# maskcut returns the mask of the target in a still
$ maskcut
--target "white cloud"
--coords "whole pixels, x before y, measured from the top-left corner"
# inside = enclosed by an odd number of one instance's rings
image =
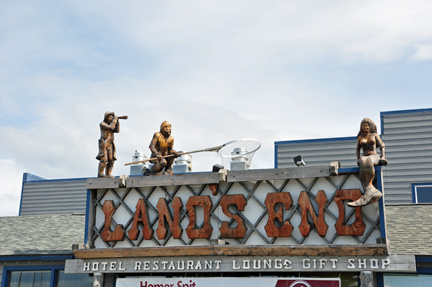
[[[274,163],[273,141],[355,135],[362,117],[372,117],[378,124],[380,110],[422,108],[429,104],[423,95],[430,89],[430,80],[403,87],[409,91],[410,102],[397,86],[422,78],[411,70],[407,82],[400,83],[406,68],[397,64],[431,59],[430,46],[432,19],[432,1],[384,1],[273,1],[180,1],[96,1],[83,4],[76,1],[53,3],[47,1],[1,2],[0,7],[6,16],[0,19],[0,33],[3,41],[0,47],[0,130],[0,157],[7,161],[13,158],[17,164],[7,162],[1,166],[21,174],[15,181],[19,196],[22,172],[16,166],[23,166],[27,171],[46,178],[88,177],[96,175],[98,126],[107,110],[129,115],[129,119],[121,122],[121,132],[116,137],[118,160],[114,168],[114,175],[127,174],[130,168],[122,165],[130,161],[135,150],[141,150],[148,156],[148,145],[152,135],[164,119],[172,123],[176,149],[193,150],[214,146],[238,138],[256,138],[263,144],[251,163],[253,168],[271,168]],[[220,159],[214,154],[194,154],[193,171],[209,170]]]
[[[2,185],[0,192],[0,216],[14,216],[18,215],[20,200],[21,192],[21,188],[19,183],[22,181],[23,171],[19,169],[14,161],[10,159],[0,159],[0,177]]]
[[[418,44],[416,45],[415,46],[416,50],[412,56],[411,59],[414,61],[427,61],[432,60],[432,44]]]

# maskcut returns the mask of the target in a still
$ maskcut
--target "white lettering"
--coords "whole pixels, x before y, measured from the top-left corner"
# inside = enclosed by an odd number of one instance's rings
[[[144,263],[143,270],[148,271],[150,271],[151,267],[150,269],[150,261],[145,261],[144,260],[143,265]]]
[[[271,269],[272,267],[272,260],[270,259],[268,260],[264,260],[264,264],[263,268],[266,269]]]
[[[185,268],[185,262],[183,261],[178,261],[177,264],[177,269],[180,270],[184,270]],[[181,263],[181,267],[180,265]]]
[[[310,263],[310,259],[303,259],[303,269],[310,269],[311,267]]]
[[[135,261],[134,271],[135,270],[136,271],[140,271],[141,269],[141,263],[143,262],[139,261]]]
[[[327,261],[328,260],[323,258],[319,260],[319,268],[322,269],[324,268]]]
[[[153,264],[154,268],[153,266],[152,270],[159,270],[159,261],[154,261]]]
[[[290,260],[286,259],[284,261],[284,265],[285,269],[290,269],[294,268],[292,266],[292,262]]]
[[[101,262],[102,269],[103,271],[107,271],[108,262]]]
[[[280,259],[275,259],[274,262],[274,268],[277,269],[282,269],[282,260]]]
[[[83,271],[90,271],[90,262],[84,262]]]
[[[112,271],[116,271],[116,268],[117,262],[110,262],[109,266],[109,270]]]
[[[250,260],[243,260],[243,269],[248,270],[250,269]]]
[[[232,268],[234,270],[238,270],[241,268],[235,264],[237,263],[235,259],[231,262],[233,263]]]
[[[338,259],[330,259],[330,260],[332,264],[332,269],[336,269],[337,268],[336,264],[338,261]]]
[[[390,265],[390,259],[388,258],[384,259],[382,261],[382,269],[386,269],[386,267]]]
[[[162,266],[162,270],[166,270],[167,268],[166,267],[168,263],[168,261],[161,261]]]
[[[220,268],[220,264],[223,262],[220,260],[215,260],[216,266],[216,270],[219,270]]]
[[[211,261],[205,260],[205,267],[203,267],[207,270],[208,269],[212,270],[212,268],[213,262],[210,260]]]
[[[355,259],[348,259],[348,264],[347,268],[350,269],[354,269],[355,267],[354,263]]]
[[[127,269],[125,268],[124,268],[122,264],[123,264],[121,260],[119,263],[119,271],[123,271]]]
[[[372,259],[370,259],[370,268],[373,269],[378,269],[379,267],[379,263],[378,259],[374,258]]]
[[[187,270],[193,270],[194,266],[193,268],[194,262],[193,260],[187,260]]]
[[[363,269],[367,268],[367,263],[366,259],[358,259],[358,263],[359,263],[358,267],[359,269]]]
[[[261,269],[261,260],[253,260],[253,269],[258,270],[256,269]]]
[[[170,263],[168,267],[168,270],[175,270],[175,266],[173,261],[170,261]]]
[[[99,262],[93,262],[92,265],[92,271],[98,271],[99,269]]]

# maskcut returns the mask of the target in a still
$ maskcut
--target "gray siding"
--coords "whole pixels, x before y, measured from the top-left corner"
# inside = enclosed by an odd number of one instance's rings
[[[385,203],[412,203],[412,183],[432,183],[432,108],[423,110],[417,110],[386,112],[381,113],[382,138],[385,144],[386,156],[390,164],[383,168],[383,172],[385,192]],[[356,137],[351,138],[318,139],[310,140],[276,142],[276,166],[280,168],[294,166],[293,158],[301,153],[307,165],[318,165],[327,164],[333,161],[339,161],[342,167],[357,167],[355,151]]]
[[[23,190],[21,202],[20,215],[54,214],[75,213],[85,213],[86,209],[86,200],[87,196],[86,179],[80,180],[47,180],[23,182]]]
[[[356,161],[355,149],[356,147],[356,137],[346,138],[324,139],[287,142],[276,142],[277,156],[277,168],[284,168],[295,167],[293,158],[298,155],[302,155],[303,158],[307,165],[327,165],[334,161],[339,161],[342,167],[350,167],[357,166]]]
[[[389,164],[385,169],[384,178],[384,182],[386,198],[386,203],[412,203],[412,183],[419,183],[432,182],[432,110],[413,111],[399,112],[386,112],[381,114],[383,130],[383,140],[386,146],[386,154]]]

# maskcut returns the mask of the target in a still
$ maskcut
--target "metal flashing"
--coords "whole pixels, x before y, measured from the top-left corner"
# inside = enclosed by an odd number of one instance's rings
[[[432,108],[425,108],[421,109],[416,109],[406,110],[388,111],[383,111],[379,114],[384,115],[400,114],[415,113],[428,112],[432,112]]]

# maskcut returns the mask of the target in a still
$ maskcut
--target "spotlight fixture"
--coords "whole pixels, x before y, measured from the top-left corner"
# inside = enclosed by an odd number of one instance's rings
[[[300,155],[297,156],[292,159],[294,159],[294,163],[299,167],[300,166],[305,166],[306,164],[302,156]]]

